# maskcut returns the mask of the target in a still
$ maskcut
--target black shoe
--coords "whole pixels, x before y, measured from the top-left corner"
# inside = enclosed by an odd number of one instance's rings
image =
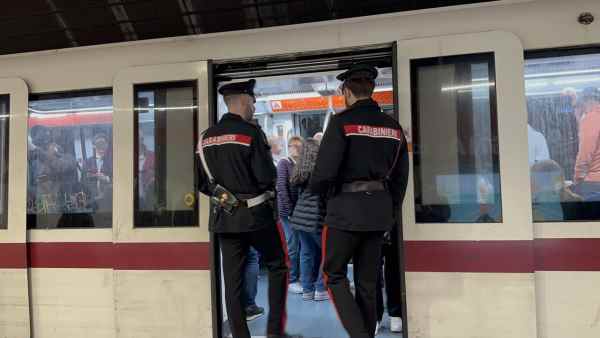
[[[264,315],[264,308],[260,307],[256,305],[251,305],[246,308],[246,319],[247,321],[251,321],[256,319]]]

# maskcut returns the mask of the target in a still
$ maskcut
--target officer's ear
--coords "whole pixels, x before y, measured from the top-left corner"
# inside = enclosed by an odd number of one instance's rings
[[[344,84],[342,83],[336,88],[335,95],[340,96],[344,96],[343,90],[344,86]]]
[[[342,95],[347,98],[349,99],[354,97],[354,93],[347,87],[349,86],[344,86],[343,89]]]

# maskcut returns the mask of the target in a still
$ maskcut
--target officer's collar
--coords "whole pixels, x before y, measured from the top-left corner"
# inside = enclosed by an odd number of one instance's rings
[[[229,112],[222,116],[222,118],[223,120],[228,119],[243,121],[245,121],[240,115],[234,114]]]
[[[368,98],[366,99],[362,99],[355,102],[355,103],[348,107],[348,109],[350,109],[358,107],[366,107],[370,106],[373,107],[377,107],[378,110],[379,108],[379,106],[376,101],[375,102],[372,98]]]

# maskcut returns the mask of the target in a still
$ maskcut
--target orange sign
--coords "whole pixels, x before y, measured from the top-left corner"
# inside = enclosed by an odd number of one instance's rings
[[[327,110],[329,107],[329,102],[328,97],[311,97],[308,98],[276,100],[270,101],[270,105],[273,112],[294,112],[316,110]],[[393,95],[392,91],[375,92],[372,98],[381,105],[389,105],[393,104]],[[342,96],[332,96],[332,105],[335,110],[340,110],[345,108],[344,100]]]

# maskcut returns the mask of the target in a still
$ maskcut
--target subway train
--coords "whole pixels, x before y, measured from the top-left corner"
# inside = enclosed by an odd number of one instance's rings
[[[324,131],[331,116],[344,109],[335,76],[357,61],[378,67],[378,74],[374,97],[385,112],[398,119],[410,142],[410,177],[399,231],[403,322],[400,334],[383,327],[380,337],[431,338],[475,337],[498,338],[600,337],[600,167],[598,151],[600,100],[600,4],[598,0],[508,0],[271,28],[122,43],[0,56],[0,338],[140,337],[219,338],[229,337],[223,293],[219,244],[208,231],[209,200],[198,193],[196,147],[200,133],[218,120],[226,109],[216,90],[222,84],[256,78],[256,121],[267,134],[275,160],[286,157],[289,137],[296,135],[308,138]],[[308,337],[347,338],[330,302],[306,302],[290,293],[288,300],[288,331]],[[249,322],[254,337],[264,337],[265,318]],[[257,303],[266,307],[264,272],[259,275]]]

